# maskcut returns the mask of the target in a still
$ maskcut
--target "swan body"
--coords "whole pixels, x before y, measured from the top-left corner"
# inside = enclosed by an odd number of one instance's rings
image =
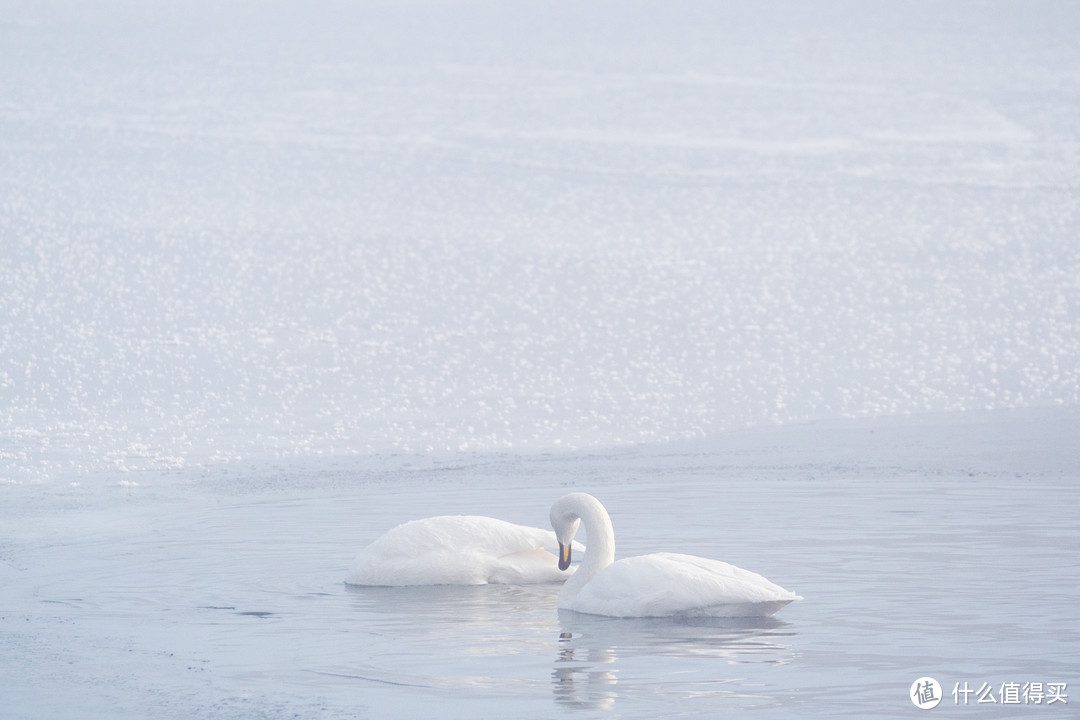
[[[618,617],[712,616],[719,617],[768,616],[800,597],[757,574],[720,561],[688,555],[662,552],[614,561],[614,535],[609,514],[597,499],[585,493],[573,493],[556,501],[551,510],[550,519],[560,545],[560,567],[569,566],[571,542],[580,524],[584,523],[588,539],[588,549],[578,571],[566,581],[558,596],[558,608],[582,613]]]
[[[567,570],[560,570],[556,556],[543,549],[557,547],[554,532],[481,516],[440,516],[407,522],[390,530],[362,550],[356,557],[346,578],[347,584],[377,586],[523,584],[561,582],[573,573]]]

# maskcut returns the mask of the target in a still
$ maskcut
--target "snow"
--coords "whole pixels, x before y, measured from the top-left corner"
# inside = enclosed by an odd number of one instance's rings
[[[842,689],[860,716],[907,712],[901,692],[926,673],[941,681],[1070,680],[1077,630],[1063,589],[1077,583],[1071,559],[1080,397],[1080,13],[1068,0],[912,2],[613,3],[381,2],[77,3],[61,0],[0,6],[0,447],[0,614],[5,636],[0,693],[13,716],[344,716],[360,691],[372,716],[446,709],[439,688],[481,714],[552,715],[593,679],[595,705],[642,718],[677,700],[687,712],[716,715],[726,704],[807,713]],[[390,527],[423,514],[477,513],[537,527],[568,484],[598,494],[614,515],[622,554],[674,548],[751,567],[804,596],[774,628],[714,628],[696,649],[668,640],[683,630],[640,625],[563,628],[542,595],[378,596],[346,592],[339,582],[355,550]],[[963,590],[903,584],[895,574],[935,571],[993,597],[977,611],[946,602]],[[445,666],[442,660],[495,635],[490,651],[520,663]],[[700,671],[694,652],[738,668],[723,684],[675,681]],[[349,658],[338,644],[358,632],[373,650]],[[918,613],[946,628],[936,639],[917,628]],[[448,636],[449,619],[471,607],[477,614]],[[1012,562],[996,586],[979,573]],[[1009,647],[985,645],[979,619]],[[650,694],[650,676],[668,678],[671,691]],[[862,629],[881,644],[873,656],[859,643]],[[645,509],[663,510],[670,523],[647,524]],[[551,704],[551,673],[565,681]]]

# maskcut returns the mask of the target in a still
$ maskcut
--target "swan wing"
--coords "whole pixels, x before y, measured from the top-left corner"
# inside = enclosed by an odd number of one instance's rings
[[[384,554],[414,557],[443,549],[455,549],[460,552],[482,552],[496,556],[543,547],[556,547],[556,542],[553,531],[519,525],[494,518],[479,516],[440,516],[407,522],[390,530],[369,546]]]
[[[489,562],[486,574],[488,583],[509,584],[533,584],[565,581],[577,568],[572,567],[565,571],[559,569],[557,556],[543,549],[535,549],[504,555]]]
[[[724,562],[694,556],[670,553],[656,553],[617,561],[602,570],[583,586],[568,608],[594,614],[624,617],[644,617],[677,615],[750,616],[770,615],[799,597],[759,575]]]
[[[346,579],[346,583],[360,585],[429,585],[440,584],[473,585],[492,582],[521,583],[552,582],[565,579],[569,574],[558,571],[556,557],[542,548],[558,546],[554,532],[481,516],[439,516],[407,522],[390,530],[361,551],[356,557]]]

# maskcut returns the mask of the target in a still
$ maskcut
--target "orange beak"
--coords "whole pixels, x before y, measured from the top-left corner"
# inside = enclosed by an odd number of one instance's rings
[[[559,559],[558,566],[560,570],[565,571],[570,567],[571,559],[571,546],[560,543],[559,546]]]

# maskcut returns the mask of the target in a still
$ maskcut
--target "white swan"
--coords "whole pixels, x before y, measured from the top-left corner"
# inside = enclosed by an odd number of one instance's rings
[[[609,514],[594,496],[578,492],[562,497],[551,508],[550,519],[560,545],[559,567],[569,567],[571,543],[580,523],[584,522],[589,547],[578,570],[564,585],[559,594],[557,604],[559,608],[590,614],[618,617],[703,616],[729,617],[740,616],[768,616],[800,597],[757,574],[720,561],[682,554],[657,553],[614,561],[614,535]]]
[[[356,557],[346,578],[347,584],[375,586],[518,584],[561,582],[573,573],[565,569],[560,570],[557,557],[543,548],[557,546],[554,532],[481,516],[440,516],[407,522],[390,530],[362,550]]]

